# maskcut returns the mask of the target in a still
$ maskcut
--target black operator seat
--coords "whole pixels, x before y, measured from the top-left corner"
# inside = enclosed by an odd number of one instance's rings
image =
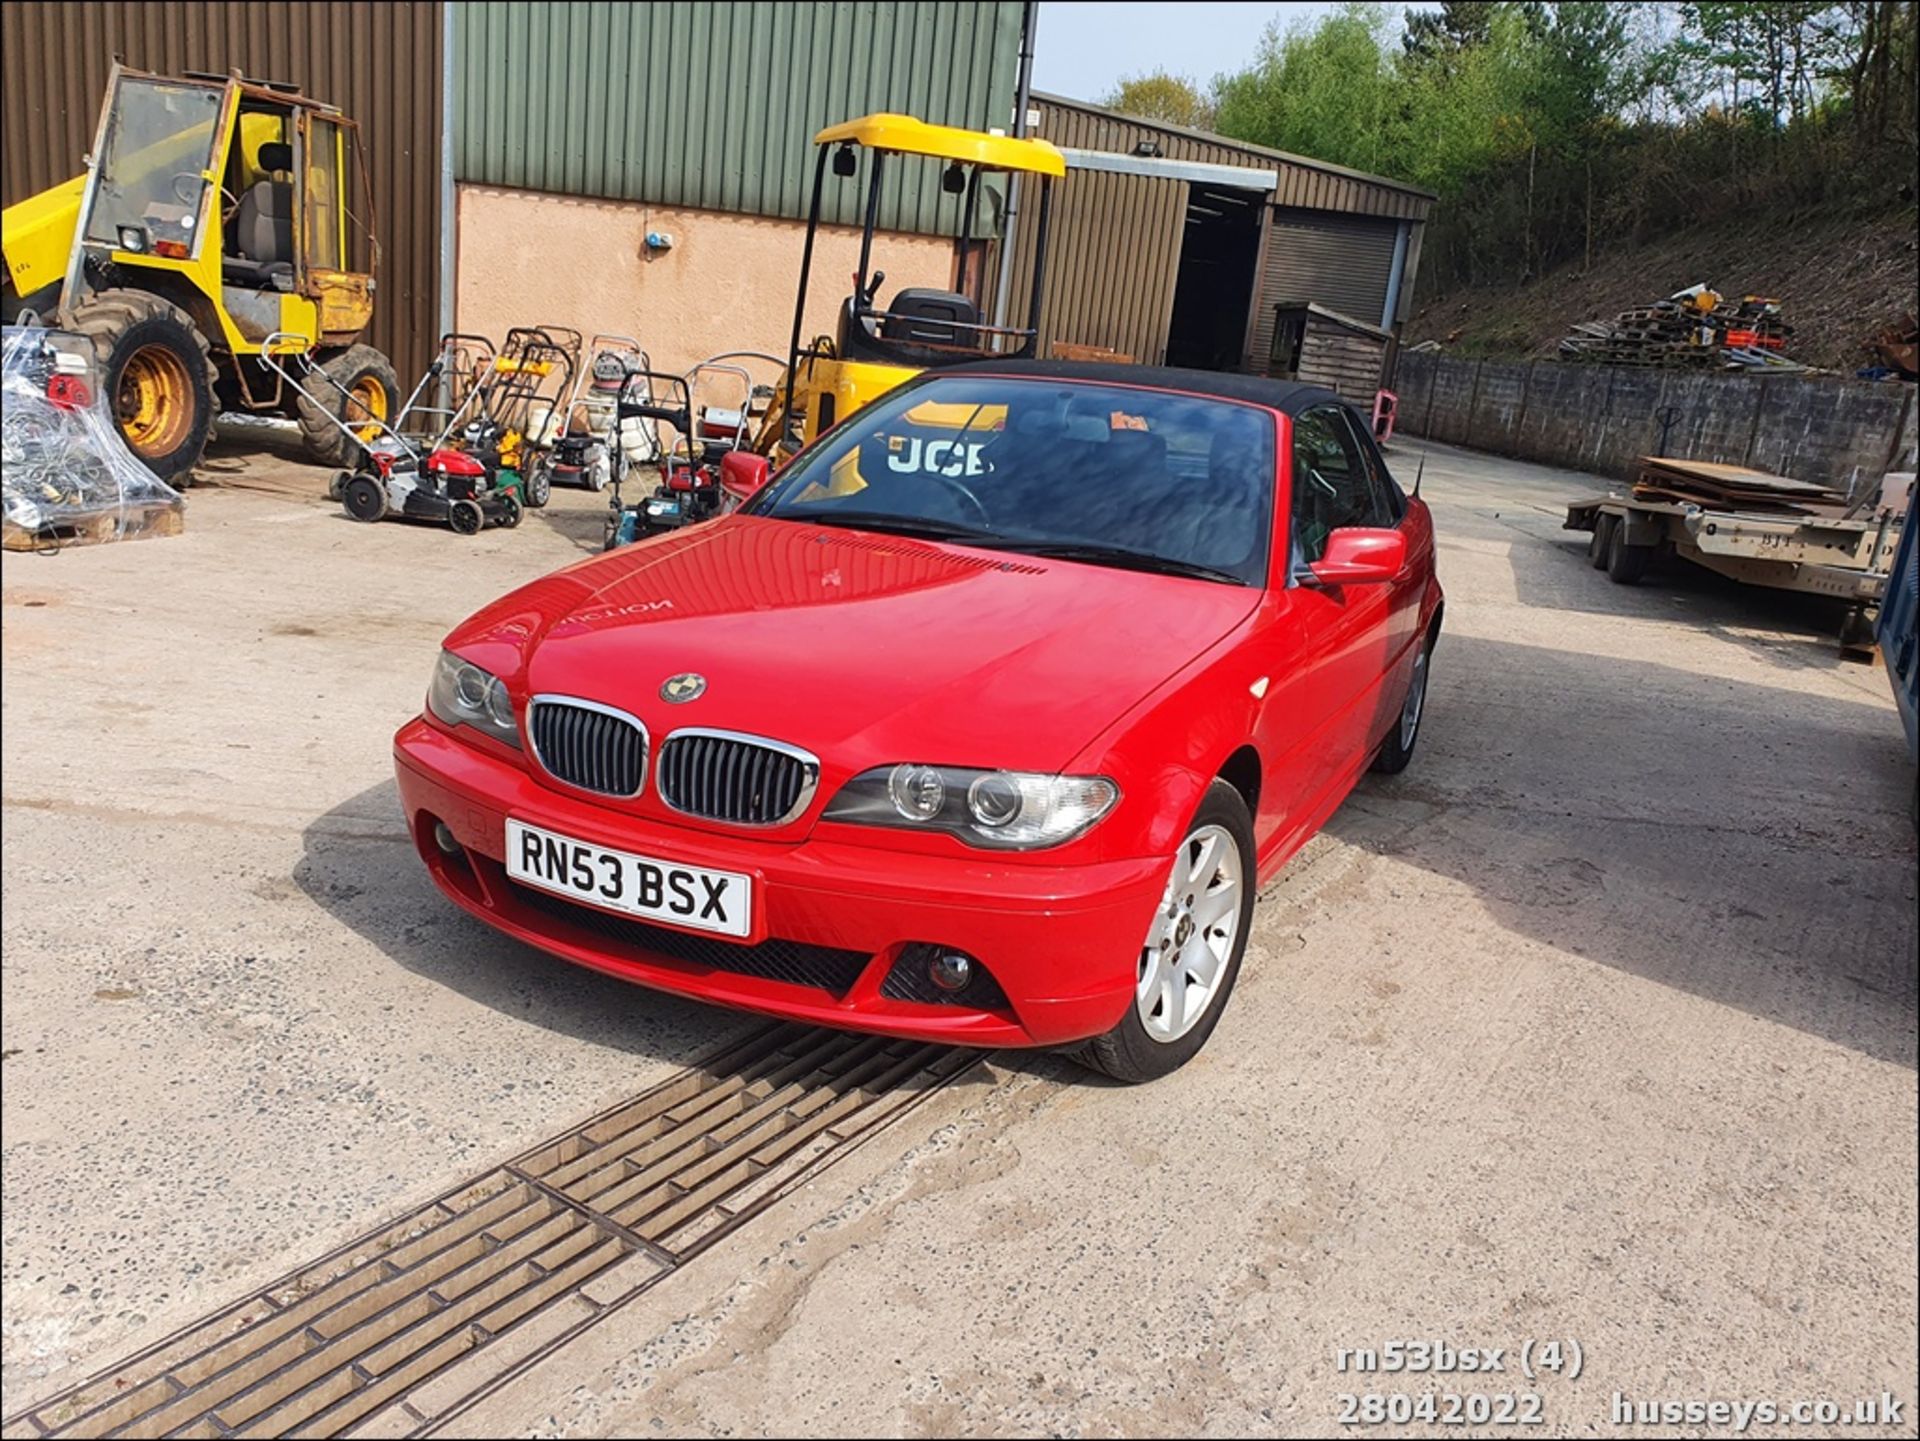
[[[883,340],[906,343],[979,348],[980,338],[978,330],[979,314],[973,300],[961,293],[928,288],[909,288],[898,291],[880,320],[880,335]]]
[[[282,142],[268,142],[259,148],[259,166],[269,176],[258,181],[242,195],[229,229],[229,246],[222,263],[223,279],[232,284],[262,289],[274,286],[276,278],[291,281],[295,256],[293,231],[294,183],[271,177],[293,171],[292,147]]]

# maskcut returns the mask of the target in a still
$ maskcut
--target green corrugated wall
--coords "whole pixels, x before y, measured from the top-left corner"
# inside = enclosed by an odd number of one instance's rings
[[[875,111],[901,111],[927,121],[982,129],[1007,127],[1012,117],[1022,5],[1014,3],[527,3],[517,0],[472,0],[454,5],[457,77],[454,154],[457,179],[527,189],[779,216],[804,217],[812,172],[812,134],[827,124]],[[945,234],[957,228],[958,204],[940,193],[933,162],[913,161],[908,185],[895,182],[880,223],[887,228]],[[826,220],[858,224],[859,188],[828,175]]]

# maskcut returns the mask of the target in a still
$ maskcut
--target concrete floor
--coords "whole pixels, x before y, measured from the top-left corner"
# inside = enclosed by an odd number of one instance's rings
[[[1882,669],[1837,660],[1808,607],[1685,575],[1631,590],[1609,584],[1558,521],[1587,478],[1434,447],[1425,471],[1450,601],[1420,754],[1404,778],[1366,783],[1262,900],[1241,988],[1207,1052],[1178,1076],[1146,1089],[1106,1087],[1054,1058],[1009,1058],[948,1092],[464,1418],[459,1434],[1327,1434],[1345,1392],[1526,1389],[1520,1375],[1433,1380],[1341,1374],[1336,1350],[1420,1337],[1474,1348],[1571,1337],[1585,1349],[1583,1377],[1541,1381],[1547,1435],[1603,1431],[1615,1391],[1637,1400],[1900,1397],[1911,1430],[1916,1394],[1916,879],[1911,770]],[[4,1408],[10,1412],[684,1065],[744,1022],[573,969],[497,937],[435,896],[399,829],[386,738],[418,704],[440,633],[493,593],[598,548],[599,499],[569,492],[515,533],[356,526],[320,498],[320,473],[232,449],[216,454],[181,538],[4,560]]]

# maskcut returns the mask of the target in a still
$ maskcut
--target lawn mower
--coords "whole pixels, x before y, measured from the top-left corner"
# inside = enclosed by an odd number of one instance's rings
[[[621,431],[615,412],[624,381],[631,372],[650,370],[652,361],[636,339],[624,335],[595,334],[587,344],[588,363],[579,369],[571,392],[560,405],[535,410],[529,439],[534,451],[526,470],[526,491],[544,503],[555,483],[578,485],[595,492],[603,491],[614,478],[614,471],[658,462],[658,437],[651,423],[637,420]]]
[[[353,440],[358,466],[335,477],[334,490],[349,515],[366,523],[396,516],[433,521],[470,536],[491,524],[516,527],[524,514],[516,483],[503,483],[497,451],[484,448],[496,424],[479,409],[484,387],[476,385],[444,408],[425,404],[428,386],[447,374],[448,358],[475,344],[475,337],[450,336],[443,339],[441,351],[393,422],[368,415],[342,421],[324,404],[321,409]],[[328,371],[311,360],[304,336],[276,331],[262,351],[261,360],[299,394],[313,398],[315,377],[341,391],[342,408],[351,413],[351,396]],[[431,415],[444,418],[442,426],[431,438],[408,434],[403,426]],[[489,372],[495,358],[487,346]]]
[[[723,482],[726,456],[745,452],[754,424],[763,418],[774,394],[771,386],[757,385],[740,360],[757,359],[779,366],[777,358],[754,352],[730,352],[699,363],[684,376],[646,370],[632,370],[623,383],[616,408],[617,424],[666,422],[677,433],[654,467],[659,480],[651,492],[630,506],[624,502],[618,477],[610,502],[605,548],[610,549],[654,534],[708,520],[733,508],[739,501]],[[726,387],[725,403],[698,395],[701,385]]]
[[[551,499],[550,476],[533,489],[522,483],[545,449],[537,437],[572,391],[583,339],[579,332],[559,325],[511,328],[475,390],[475,411],[458,433],[460,448],[487,460],[499,473],[501,483],[511,488],[525,505],[540,509]]]

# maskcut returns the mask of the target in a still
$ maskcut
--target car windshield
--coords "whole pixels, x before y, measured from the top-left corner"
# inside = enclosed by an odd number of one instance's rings
[[[949,375],[897,392],[863,409],[796,459],[750,508],[754,514],[930,537],[1002,550],[1249,585],[1264,584],[1272,524],[1274,425],[1270,412],[1235,402],[1146,389],[1043,378]]]
[[[99,177],[85,231],[86,240],[123,249],[146,249],[162,239],[195,251],[193,229],[201,208],[223,94],[219,88],[124,78],[118,84],[99,168]]]

